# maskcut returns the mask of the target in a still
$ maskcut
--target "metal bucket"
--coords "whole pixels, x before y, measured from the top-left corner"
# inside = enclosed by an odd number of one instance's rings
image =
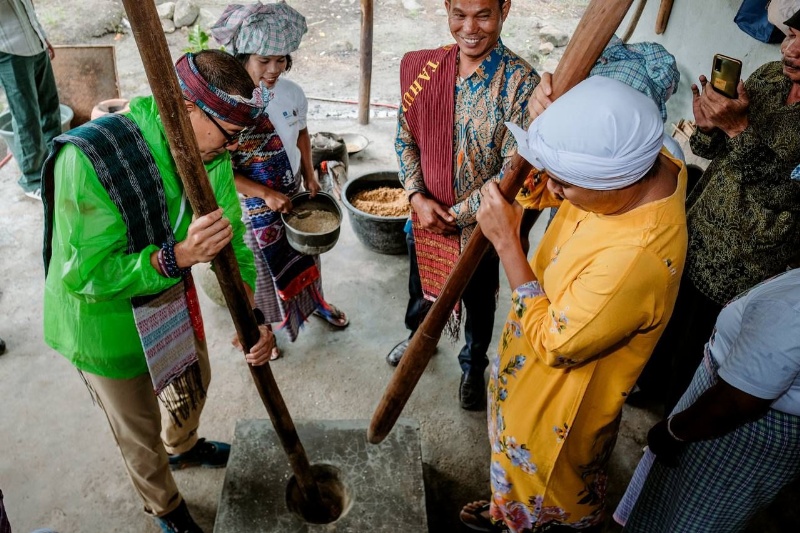
[[[302,231],[290,225],[291,214],[281,214],[289,244],[296,250],[307,255],[317,255],[330,250],[336,243],[339,237],[342,218],[342,213],[334,197],[321,191],[313,199],[308,192],[302,192],[295,195],[291,198],[293,209],[300,211],[327,211],[336,215],[338,223],[335,229],[322,233],[311,233]]]
[[[351,200],[358,192],[383,187],[402,188],[396,171],[385,171],[366,174],[348,181],[342,189],[342,200],[347,211],[352,228],[360,242],[373,251],[384,254],[400,254],[407,253],[407,248],[404,229],[408,216],[406,215],[397,217],[379,216],[360,211],[352,205]]]
[[[9,147],[13,146],[15,135],[12,118],[10,110],[0,114],[0,136],[6,143]],[[70,124],[74,116],[72,109],[68,106],[60,103],[60,117],[62,134],[70,129]]]

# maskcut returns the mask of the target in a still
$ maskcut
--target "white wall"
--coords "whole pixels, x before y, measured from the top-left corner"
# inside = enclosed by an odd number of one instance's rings
[[[660,35],[655,34],[655,23],[660,0],[648,0],[636,29],[629,42],[650,41],[660,43],[676,57],[681,76],[680,84],[676,93],[668,102],[668,121],[674,123],[682,118],[693,119],[690,85],[697,82],[698,75],[703,74],[709,77],[714,54],[719,53],[740,59],[743,63],[742,77],[745,78],[764,63],[780,59],[780,44],[764,44],[741,31],[733,20],[742,0],[675,0],[666,31]],[[630,12],[616,33],[621,36],[629,24]],[[639,0],[634,0],[630,11],[634,12]]]

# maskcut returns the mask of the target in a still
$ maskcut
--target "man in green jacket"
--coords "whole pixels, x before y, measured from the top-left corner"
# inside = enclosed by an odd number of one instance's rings
[[[197,431],[210,376],[204,331],[189,267],[212,260],[225,245],[232,243],[251,301],[256,276],[252,254],[243,241],[244,230],[228,150],[236,150],[240,132],[260,119],[264,105],[248,74],[232,56],[216,50],[184,55],[176,64],[187,112],[220,210],[193,219],[153,97],[135,98],[127,115],[110,115],[56,138],[54,151],[45,165],[43,187],[46,218],[45,249],[46,275],[44,317],[45,341],[77,367],[99,405],[104,409],[134,485],[148,512],[166,532],[201,532],[192,519],[169,470],[188,466],[225,467],[230,445],[198,438]],[[245,357],[248,363],[256,365],[267,363],[275,342],[271,332],[262,325],[260,340]]]

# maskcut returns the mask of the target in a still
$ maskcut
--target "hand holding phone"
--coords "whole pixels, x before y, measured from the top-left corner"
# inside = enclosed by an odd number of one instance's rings
[[[737,99],[737,88],[741,75],[742,61],[720,54],[716,54],[713,59],[711,78],[711,85],[715,91],[729,98],[733,99]]]
[[[750,101],[745,86],[740,79],[741,69],[741,61],[718,54],[713,59],[711,81],[701,75],[699,79],[700,87],[693,84],[691,89],[693,96],[693,110],[696,124],[699,130],[707,134],[718,128],[730,138],[737,136],[749,126],[748,112]]]

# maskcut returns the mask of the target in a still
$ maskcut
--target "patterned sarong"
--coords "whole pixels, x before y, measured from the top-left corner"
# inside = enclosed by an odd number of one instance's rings
[[[625,530],[634,533],[652,533],[686,531],[702,531],[708,533],[728,533],[743,530],[756,511],[770,503],[782,488],[800,475],[800,417],[771,409],[759,420],[742,426],[718,439],[690,443],[679,457],[679,468],[668,468],[656,460],[649,470],[641,463],[633,477],[646,476],[641,493],[628,489],[615,515],[624,520],[623,507],[633,508],[627,520]],[[708,389],[717,383],[717,364],[707,352],[690,385],[673,412],[678,413],[689,407]]]
[[[43,174],[45,178],[44,199],[46,216],[45,233],[45,273],[49,269],[54,201],[54,163],[60,148],[68,142],[77,146],[91,161],[98,178],[122,216],[127,228],[127,253],[135,254],[152,244],[160,245],[174,238],[160,173],[138,126],[124,115],[110,114],[57,137],[54,142],[54,149],[46,162]],[[178,284],[158,294],[132,298],[133,313],[155,392],[179,426],[181,419],[186,419],[197,401],[205,396],[195,346],[195,338],[205,339],[199,303],[191,274],[187,274]],[[188,402],[179,400],[188,397]]]
[[[449,45],[435,50],[422,50],[406,54],[400,64],[401,87],[405,88],[402,99],[403,110],[410,130],[419,148],[421,169],[428,195],[441,204],[449,207],[455,204],[455,193],[453,187],[453,142],[455,99],[455,85],[457,70],[458,46]],[[460,255],[461,248],[459,235],[438,235],[422,228],[416,214],[412,212],[412,225],[423,292],[426,299],[433,301],[437,298]],[[447,334],[454,338],[458,337],[460,318],[460,305],[456,305],[452,319],[447,326]]]
[[[280,213],[270,209],[261,197],[246,197],[243,203],[251,224],[258,249],[266,263],[279,297],[286,303],[286,316],[279,327],[283,327],[288,323],[303,323],[314,310],[299,304],[298,296],[306,289],[310,290],[317,305],[323,307],[324,301],[314,282],[320,278],[320,273],[312,256],[299,253],[289,245]],[[238,149],[232,156],[236,172],[251,180],[283,194],[291,195],[295,188],[295,179],[290,162],[280,138],[271,122],[265,117],[253,131],[243,134]]]

